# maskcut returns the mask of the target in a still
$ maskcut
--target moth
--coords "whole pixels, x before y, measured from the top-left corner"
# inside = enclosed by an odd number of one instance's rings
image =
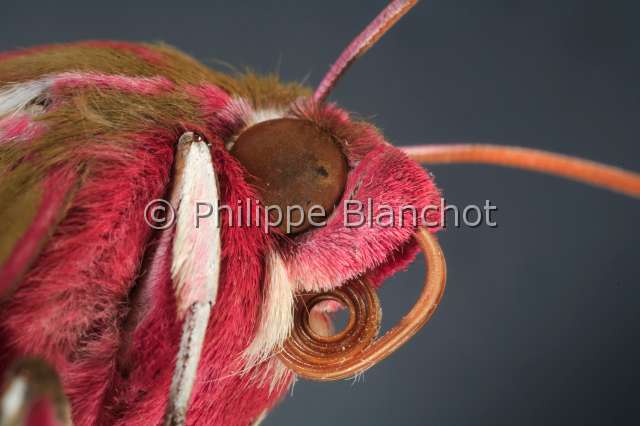
[[[530,149],[481,145],[440,145],[400,148],[392,146],[372,124],[360,121],[326,99],[346,69],[416,4],[414,0],[393,0],[344,51],[315,90],[253,74],[231,75],[215,71],[168,46],[97,41],[39,47],[0,55],[0,217],[5,228],[0,237],[0,371],[5,379],[0,400],[0,424],[151,425],[256,425],[285,394],[296,378],[336,380],[362,373],[406,342],[433,314],[444,292],[446,263],[435,236],[440,226],[438,219],[441,194],[432,177],[420,164],[475,162],[523,168],[567,177],[636,197],[640,195],[640,175],[613,167]],[[396,272],[406,267],[420,251],[426,256],[427,270],[422,294],[409,314],[379,339],[380,306],[375,289]],[[353,228],[344,221],[347,202],[373,203],[429,212],[418,224],[407,209],[388,224],[372,220]],[[277,226],[263,228],[270,207],[302,206]],[[346,307],[352,318],[344,331],[333,334],[330,312]],[[317,205],[321,226],[314,225],[308,213]],[[263,218],[263,224],[247,218],[247,212]],[[210,214],[218,206],[226,207],[220,215]]]

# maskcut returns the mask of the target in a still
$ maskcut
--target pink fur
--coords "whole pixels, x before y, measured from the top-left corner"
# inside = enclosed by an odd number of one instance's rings
[[[40,123],[34,121],[32,117],[28,114],[22,113],[17,113],[17,114],[6,117],[0,119],[0,144],[5,144],[17,140],[28,140],[33,139],[40,135],[44,130],[44,126]]]
[[[230,99],[229,95],[221,89],[216,86],[209,84],[203,84],[196,86],[188,86],[184,89],[186,93],[197,101],[201,114],[206,117],[212,117],[219,113],[229,103]],[[217,133],[213,132],[218,137],[222,137]]]
[[[246,127],[247,120],[254,111],[250,104],[246,100],[239,98],[231,100],[222,108],[214,114],[209,115],[207,123],[212,131],[224,140],[227,141],[238,135],[242,129]]]

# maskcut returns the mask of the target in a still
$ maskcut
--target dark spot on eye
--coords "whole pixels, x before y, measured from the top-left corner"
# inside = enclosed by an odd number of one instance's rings
[[[321,166],[315,169],[318,174],[319,175],[326,178],[326,177],[330,176],[329,175],[327,171],[324,167],[325,166]]]

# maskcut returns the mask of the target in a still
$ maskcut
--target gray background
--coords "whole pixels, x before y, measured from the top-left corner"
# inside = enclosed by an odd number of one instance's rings
[[[435,318],[414,340],[359,380],[328,384],[301,382],[267,420],[266,425],[437,425],[640,424],[638,381],[640,377],[640,299],[638,254],[640,206],[637,200],[551,177],[483,166],[442,166],[432,168],[450,203],[481,203],[488,198],[498,206],[498,229],[451,229],[440,235],[450,270],[447,294]],[[342,105],[372,119],[395,144],[471,141],[521,145],[571,153],[640,171],[638,139],[640,132],[640,47],[639,4],[634,1],[450,1],[425,1],[349,72],[332,96]],[[207,62],[216,59],[266,72],[279,68],[283,78],[316,84],[335,56],[386,2],[382,0],[347,3],[343,1],[260,1],[248,2],[130,1],[72,2],[3,1],[0,16],[0,50],[43,43],[95,38],[167,41]],[[385,285],[381,293],[387,326],[399,318],[417,296],[424,264],[420,261]]]

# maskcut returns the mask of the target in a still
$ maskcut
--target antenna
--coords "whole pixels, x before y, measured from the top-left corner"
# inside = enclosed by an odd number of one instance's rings
[[[370,48],[402,17],[417,4],[418,0],[392,0],[389,4],[348,46],[337,59],[326,74],[313,95],[313,100],[317,102],[324,101],[339,79],[346,71],[352,63],[366,52]]]

